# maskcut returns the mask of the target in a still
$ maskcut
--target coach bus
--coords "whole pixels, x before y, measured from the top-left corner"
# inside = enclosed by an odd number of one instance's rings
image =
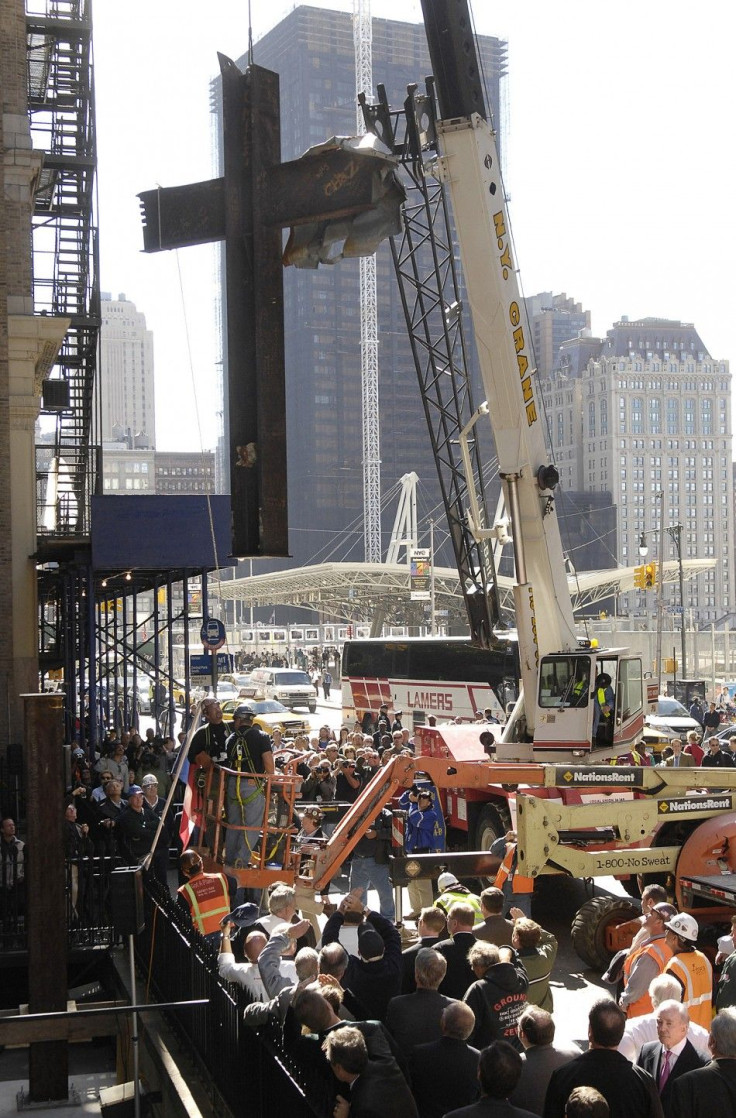
[[[507,708],[517,699],[519,678],[518,647],[515,642],[506,642],[497,649],[488,650],[472,645],[468,638],[421,638],[349,640],[344,644],[342,666],[342,701],[344,722],[362,721],[366,713],[370,713],[375,723],[380,706],[386,703],[390,712],[403,711],[403,726],[422,725],[433,715],[441,723],[458,720],[473,722],[477,712],[490,708],[499,721],[505,721]]]

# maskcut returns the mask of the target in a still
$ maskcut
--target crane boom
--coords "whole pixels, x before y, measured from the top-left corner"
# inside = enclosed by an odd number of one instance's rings
[[[522,675],[526,696],[535,695],[540,655],[576,650],[578,644],[554,499],[557,472],[549,462],[524,302],[520,294],[501,170],[493,129],[488,123],[466,3],[443,0],[422,0],[440,109],[437,127],[441,160],[440,172],[451,198],[487,407],[483,409],[491,421],[512,534],[517,583],[514,593]],[[527,702],[526,717],[529,730],[535,729],[532,704]]]

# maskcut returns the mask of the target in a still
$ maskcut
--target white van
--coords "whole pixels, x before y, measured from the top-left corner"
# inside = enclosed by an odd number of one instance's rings
[[[248,681],[240,691],[241,696],[262,700],[269,699],[277,700],[290,709],[306,706],[311,714],[316,713],[317,701],[317,692],[306,672],[290,668],[257,668],[252,672]]]
[[[679,701],[672,697],[660,695],[657,704],[657,713],[645,715],[645,726],[655,729],[671,737],[678,736],[684,739],[689,732],[695,731],[702,735],[702,728],[698,722],[690,716],[686,708]]]

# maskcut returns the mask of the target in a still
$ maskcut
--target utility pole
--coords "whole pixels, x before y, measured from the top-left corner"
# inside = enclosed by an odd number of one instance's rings
[[[378,345],[376,263],[375,255],[360,258],[361,369],[362,387],[362,442],[363,464],[364,542],[365,562],[381,562],[380,456],[379,394],[378,389]],[[353,24],[355,59],[356,94],[364,93],[369,100],[373,100],[372,53],[372,24],[369,0],[353,0]],[[362,135],[366,129],[360,105],[357,111],[357,134]]]
[[[687,679],[686,631],[685,622],[684,587],[684,578],[682,554],[682,535],[683,525],[679,523],[666,528],[672,538],[677,551],[681,618],[681,668],[680,675],[681,679]]]
[[[436,594],[435,571],[434,527],[434,520],[430,518],[430,589],[430,633],[432,637],[436,637]]]
[[[660,489],[656,495],[660,502],[659,539],[659,565],[657,585],[657,628],[656,651],[658,686],[658,695],[662,694],[662,636],[664,605],[663,590],[665,545],[664,514],[664,491]]]

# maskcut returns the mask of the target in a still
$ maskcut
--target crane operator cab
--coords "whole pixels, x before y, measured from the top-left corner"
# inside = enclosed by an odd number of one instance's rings
[[[549,760],[561,760],[564,752],[576,757],[586,753],[601,761],[626,753],[640,738],[644,723],[643,685],[641,659],[627,656],[620,650],[586,650],[579,652],[550,655],[541,658],[534,735],[534,749],[549,753]]]

